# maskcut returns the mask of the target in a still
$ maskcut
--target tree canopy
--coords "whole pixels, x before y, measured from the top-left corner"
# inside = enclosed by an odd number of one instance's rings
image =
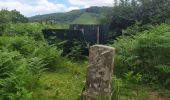
[[[24,15],[20,14],[21,13],[15,10],[7,11],[9,10],[3,9],[0,11],[0,23],[6,23],[10,22],[15,23],[20,22],[24,23],[29,21],[28,20]]]
[[[24,15],[20,14],[21,13],[15,10],[7,11],[9,10],[3,9],[1,10],[0,11],[0,34],[2,34],[6,27],[8,23],[16,23],[21,22],[19,23],[24,23],[28,22],[28,20]]]
[[[165,22],[169,17],[170,19],[170,1],[168,0],[118,0],[120,1],[116,0],[114,2],[114,6],[112,10],[112,14],[108,14],[112,17],[111,18],[107,23],[111,24],[110,25],[110,29],[114,30],[117,33],[121,33],[122,29],[124,29],[131,25],[135,24],[136,21],[141,21],[143,25],[146,24],[150,23],[151,24],[159,24]],[[109,13],[111,13],[110,11]]]

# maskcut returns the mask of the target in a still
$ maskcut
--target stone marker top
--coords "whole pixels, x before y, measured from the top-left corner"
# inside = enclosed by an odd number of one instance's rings
[[[115,50],[115,48],[109,46],[103,45],[94,45],[89,48],[100,47],[105,48],[113,50]]]

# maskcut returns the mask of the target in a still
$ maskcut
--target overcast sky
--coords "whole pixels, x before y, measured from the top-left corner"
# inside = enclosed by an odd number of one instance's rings
[[[22,12],[20,13],[28,17],[40,14],[45,14],[57,12],[63,12],[70,11],[75,9],[79,9],[86,8],[92,6],[111,6],[113,4],[113,0],[0,0],[0,9],[6,9],[10,10],[17,9],[15,10]]]

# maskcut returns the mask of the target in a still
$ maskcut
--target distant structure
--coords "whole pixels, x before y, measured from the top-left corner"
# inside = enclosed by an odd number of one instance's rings
[[[105,44],[107,42],[108,36],[109,26],[107,25],[91,25],[77,24],[72,24],[71,26],[70,24],[70,29],[75,30],[81,30],[82,33],[80,34],[83,34],[85,41],[86,41],[91,44]]]
[[[64,29],[46,29],[42,30],[43,32],[44,38],[48,40],[47,41],[51,44],[54,44],[54,40],[55,41],[58,39],[62,40],[66,40],[71,41],[75,39],[79,39],[83,40],[81,39],[85,40],[84,39],[82,32],[79,30]]]
[[[74,40],[76,40],[81,41],[79,42],[83,44],[81,45],[86,45],[85,48],[82,48],[82,55],[88,55],[89,47],[90,46],[96,44],[106,44],[108,39],[108,35],[109,27],[108,25],[90,25],[76,24],[72,24],[69,29],[46,29],[42,30],[44,37],[48,42],[50,44],[55,44],[59,42],[58,40],[62,40],[66,41],[63,46],[64,48],[62,54],[64,56],[68,54],[73,46]]]
[[[52,39],[49,37],[53,37],[53,39],[57,39],[56,38],[63,40],[70,40],[70,41],[74,39],[79,39],[83,40],[92,45],[95,44],[103,44],[107,43],[109,27],[108,25],[92,25],[76,24],[71,24],[69,29],[46,29],[42,30],[44,35],[45,39],[50,40]]]

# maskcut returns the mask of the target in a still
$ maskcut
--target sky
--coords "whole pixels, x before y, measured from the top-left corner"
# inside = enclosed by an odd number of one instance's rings
[[[28,17],[36,15],[40,15],[44,14],[60,12],[67,12],[73,10],[85,8],[87,8],[91,6],[112,6],[114,0],[0,0],[0,9],[16,10],[22,12],[20,13]]]

